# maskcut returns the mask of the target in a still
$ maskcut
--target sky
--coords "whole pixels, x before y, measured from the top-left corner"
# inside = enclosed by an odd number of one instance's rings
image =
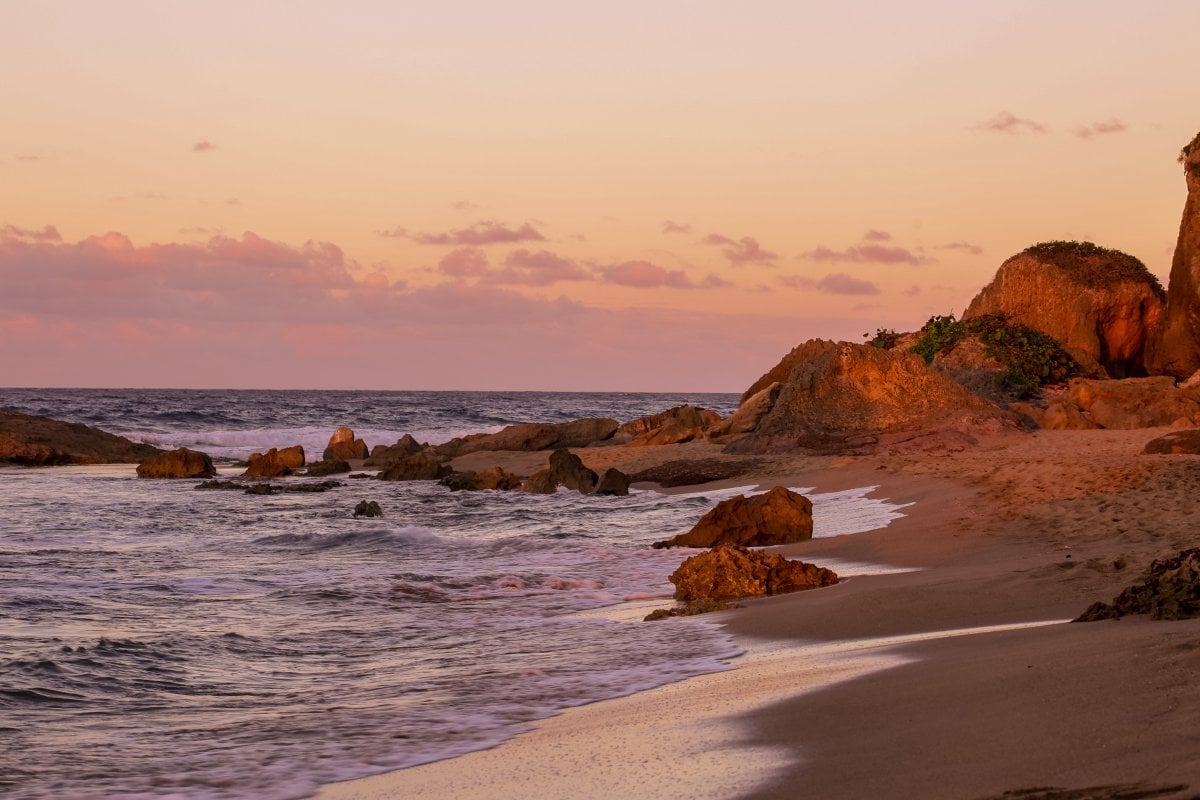
[[[1176,154],[1200,129],[1193,61],[1200,8],[1193,0],[969,3],[945,0],[893,2],[420,2],[45,2],[6,2],[0,41],[0,335],[0,384],[12,386],[679,391],[742,391],[800,342],[815,337],[856,341],[879,328],[914,331],[931,315],[961,312],[1006,258],[1040,240],[1085,239],[1134,254],[1166,283],[1186,190]]]

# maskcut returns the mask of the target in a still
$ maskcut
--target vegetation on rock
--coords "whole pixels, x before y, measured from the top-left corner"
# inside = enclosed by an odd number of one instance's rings
[[[1101,246],[1089,241],[1076,241],[1057,240],[1037,243],[1025,249],[1021,254],[1031,255],[1046,263],[1059,267],[1080,283],[1093,288],[1103,288],[1120,281],[1132,281],[1148,283],[1161,295],[1166,294],[1157,278],[1138,258],[1121,251]]]
[[[867,339],[866,343],[879,349],[890,350],[895,347],[902,335],[894,330],[882,327],[877,329],[876,334],[872,337],[867,332],[862,335]]]

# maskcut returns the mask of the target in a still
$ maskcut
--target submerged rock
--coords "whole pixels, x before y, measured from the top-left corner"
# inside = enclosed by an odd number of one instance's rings
[[[77,423],[69,423],[41,416],[0,411],[0,462],[29,466],[50,466],[80,464],[139,463],[163,451],[150,445],[135,443],[128,439]]]
[[[1075,622],[1083,622],[1117,618],[1135,614],[1147,614],[1158,621],[1200,617],[1200,548],[1191,548],[1165,559],[1156,560],[1151,565],[1143,581],[1125,589],[1110,604],[1098,602],[1089,607]]]
[[[353,513],[354,517],[383,517],[383,513],[381,507],[377,501],[372,501],[362,500],[356,506]]]
[[[369,450],[364,440],[355,438],[353,431],[348,427],[338,427],[331,437],[323,453],[322,460],[329,461],[363,460],[369,456]]]
[[[676,586],[675,599],[686,601],[709,600],[724,600],[780,594],[836,584],[839,578],[833,571],[800,561],[789,560],[778,554],[749,550],[741,546],[724,545],[686,559],[670,577],[670,581]]]
[[[207,454],[185,448],[180,448],[175,450],[154,455],[139,464],[136,471],[139,478],[168,479],[211,478],[216,475],[216,470],[211,459]]]
[[[535,473],[523,483],[521,490],[530,493],[550,494],[555,492],[559,486],[578,491],[583,494],[593,493],[599,479],[595,472],[585,467],[578,456],[565,449],[555,451],[550,455],[549,468]]]
[[[241,477],[269,478],[289,475],[305,465],[305,455],[302,447],[298,445],[282,449],[271,448],[265,454],[257,453],[251,454],[248,461],[248,467]]]
[[[689,532],[654,544],[655,548],[682,546],[687,547],[711,547],[719,545],[768,546],[783,544],[811,539],[813,531],[812,504],[807,498],[778,485],[766,493],[749,497],[740,495],[721,502],[701,518]]]

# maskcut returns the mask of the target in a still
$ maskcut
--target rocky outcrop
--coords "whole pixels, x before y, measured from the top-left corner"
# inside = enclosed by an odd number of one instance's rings
[[[676,588],[674,595],[680,601],[722,600],[773,595],[832,585],[838,583],[838,576],[833,571],[800,561],[786,560],[782,555],[749,550],[744,547],[724,545],[686,559],[669,578]]]
[[[621,443],[631,446],[647,446],[673,444],[686,442],[703,437],[706,431],[722,421],[720,415],[713,411],[685,404],[660,413],[643,417],[619,426],[613,438],[614,443]]]
[[[711,547],[719,545],[772,546],[811,539],[813,531],[812,504],[806,497],[781,486],[776,486],[764,494],[748,497],[740,495],[721,502],[702,517],[689,532],[653,544],[655,548],[680,546],[687,547]]]
[[[754,430],[762,419],[771,409],[776,401],[783,386],[782,382],[773,382],[741,402],[737,411],[727,419],[713,426],[709,433],[711,438],[749,433]]]
[[[1200,370],[1200,133],[1180,153],[1187,190],[1187,197],[1184,207],[1170,273],[1165,307],[1161,324],[1150,340],[1145,358],[1148,369],[1153,374],[1165,374],[1184,379]]]
[[[726,453],[816,452],[837,453],[873,452],[882,442],[906,437],[883,437],[890,434],[953,432],[966,442],[979,430],[1001,430],[1014,427],[1016,418],[932,368],[917,354],[843,342],[835,345],[818,341],[810,348],[798,347],[784,359],[793,365],[776,401],[751,433],[725,447]],[[801,361],[797,353],[816,353],[813,357]]]
[[[369,457],[369,449],[364,440],[355,438],[353,430],[348,427],[338,427],[331,437],[322,457],[323,461],[338,461],[363,460]]]
[[[593,493],[603,496],[627,496],[629,493],[630,477],[616,468],[608,468],[600,478]]]
[[[0,462],[30,466],[49,466],[79,464],[136,463],[143,461],[162,451],[149,445],[135,443],[127,439],[82,424],[64,422],[44,417],[11,412],[0,412]]]
[[[1147,443],[1142,450],[1142,454],[1177,454],[1200,455],[1200,430],[1192,430],[1176,431],[1154,439]]]
[[[429,446],[419,443],[409,434],[405,434],[394,444],[389,446],[377,445],[371,450],[369,458],[365,463],[366,466],[386,467],[398,460],[422,451]]]
[[[305,475],[309,477],[324,477],[329,475],[347,473],[351,471],[351,466],[346,460],[332,459],[327,458],[320,461],[310,464],[305,471]]]
[[[241,477],[247,478],[268,478],[286,476],[301,468],[305,465],[305,455],[302,447],[298,445],[281,449],[272,448],[265,453],[254,453],[250,455],[248,467]]]
[[[1003,262],[992,281],[972,300],[962,318],[966,320],[997,312],[1057,339],[1087,373],[1118,378],[1147,375],[1144,356],[1150,334],[1158,328],[1166,296],[1156,277],[1136,257],[1087,242],[1055,242],[1038,243]]]
[[[372,518],[379,517],[383,517],[383,513],[381,507],[377,501],[372,501],[362,500],[356,506],[353,512],[353,517],[367,517]]]
[[[519,489],[522,483],[521,478],[513,473],[498,466],[489,469],[477,472],[472,471],[454,472],[438,481],[453,491],[471,491],[494,490],[507,491]]]
[[[671,460],[659,465],[639,471],[630,476],[631,483],[644,482],[656,483],[665,488],[701,484],[738,477],[752,473],[762,465],[761,459],[737,459],[733,460],[699,459]]]
[[[551,454],[548,468],[532,474],[522,485],[521,490],[525,492],[544,494],[554,493],[559,486],[578,491],[584,494],[591,494],[595,489],[599,479],[596,473],[584,466],[581,459],[576,455],[565,449],[555,451]]]
[[[757,380],[741,396],[741,404],[745,405],[750,399],[775,383],[784,384],[788,382],[793,369],[802,364],[810,362],[829,352],[838,349],[839,343],[828,340],[814,339],[800,344],[782,358],[780,362]]]
[[[1149,614],[1153,619],[1173,620],[1200,617],[1200,548],[1190,548],[1171,557],[1154,561],[1142,582],[1126,588],[1110,604],[1098,602],[1089,607],[1075,622],[1095,621],[1137,614]]]
[[[441,456],[451,458],[479,451],[535,451],[583,447],[610,439],[618,428],[617,420],[603,418],[599,419],[585,419],[562,423],[528,423],[509,426],[494,434],[479,434],[454,439],[433,449]]]
[[[155,454],[139,464],[136,471],[139,478],[168,479],[203,478],[212,478],[216,476],[216,470],[211,459],[207,454],[185,448],[180,448],[172,451]]]
[[[1200,387],[1177,387],[1172,377],[1163,377],[1111,380],[1073,379],[1063,393],[1050,399],[1044,408],[1025,406],[1018,407],[1041,428],[1049,430],[1109,429],[1133,429],[1174,425],[1189,426],[1200,424]]]
[[[379,473],[378,480],[389,481],[438,480],[451,474],[452,469],[429,450],[425,450],[399,458]]]

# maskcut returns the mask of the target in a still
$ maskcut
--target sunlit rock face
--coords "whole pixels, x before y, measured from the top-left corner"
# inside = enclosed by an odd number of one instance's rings
[[[1173,259],[1162,323],[1148,344],[1145,360],[1150,373],[1171,375],[1177,378],[1186,378],[1200,369],[1200,134],[1182,150],[1180,156],[1188,191]]]

